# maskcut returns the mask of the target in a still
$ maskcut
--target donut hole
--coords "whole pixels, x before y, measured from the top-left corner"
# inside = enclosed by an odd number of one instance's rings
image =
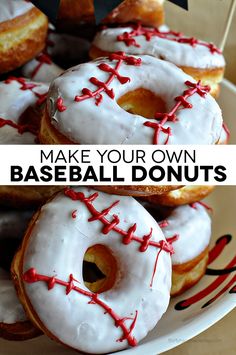
[[[110,249],[103,245],[98,244],[88,248],[84,256],[83,263],[83,279],[86,286],[90,291],[97,293],[101,293],[107,291],[112,288],[114,284],[116,279],[117,269],[117,263]]]
[[[140,88],[133,91],[127,93],[118,99],[117,103],[126,111],[132,114],[136,114],[146,118],[153,118],[156,112],[166,112],[166,105],[163,99],[159,96],[148,90],[143,88]]]

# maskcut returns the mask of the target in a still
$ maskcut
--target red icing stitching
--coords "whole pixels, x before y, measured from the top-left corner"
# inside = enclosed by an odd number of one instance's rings
[[[85,88],[82,89],[82,95],[76,95],[74,99],[77,103],[90,98],[95,98],[95,104],[98,106],[102,101],[103,97],[101,92],[105,92],[110,98],[114,99],[115,95],[113,89],[109,89],[109,86],[114,79],[116,78],[122,85],[130,81],[131,79],[127,77],[124,77],[119,74],[119,70],[123,62],[129,65],[133,65],[137,66],[141,65],[141,59],[130,56],[126,56],[124,52],[118,52],[109,55],[109,60],[112,61],[116,60],[117,62],[115,68],[110,67],[108,64],[104,63],[99,64],[98,67],[101,70],[110,74],[109,78],[104,82],[99,81],[97,78],[91,77],[90,82],[99,88],[94,91],[89,90],[91,89]]]
[[[28,283],[43,282],[47,284],[49,290],[53,289],[56,284],[66,287],[66,295],[68,295],[71,291],[75,291],[82,295],[87,296],[90,300],[87,304],[97,304],[105,310],[105,314],[107,314],[114,320],[115,326],[121,328],[123,336],[115,341],[120,342],[127,340],[130,346],[137,346],[137,341],[132,334],[134,328],[137,320],[138,311],[135,312],[135,316],[133,318],[129,317],[120,318],[109,306],[98,297],[98,294],[85,290],[77,286],[75,286],[74,282],[80,283],[73,277],[72,273],[69,276],[69,281],[64,281],[59,279],[54,276],[51,277],[49,276],[38,274],[34,268],[30,268],[30,269],[26,271],[23,275],[23,280]],[[129,328],[125,325],[125,320],[133,320]]]
[[[225,124],[224,122],[222,126],[224,131],[225,131],[226,135],[226,142],[228,142],[230,138],[230,131],[227,125],[226,126],[226,122]]]
[[[198,204],[201,205],[208,210],[208,211],[213,212],[213,208],[209,206],[205,203],[201,201],[197,201],[199,202],[190,203],[189,206],[195,209],[197,209],[197,206]]]
[[[77,215],[77,210],[76,209],[72,211],[71,215],[73,219],[76,219]]]
[[[139,250],[142,251],[146,251],[149,246],[153,246],[157,248],[161,248],[165,251],[171,254],[173,253],[173,247],[168,243],[164,241],[164,245],[160,242],[150,240],[150,233],[148,236],[148,241],[146,241],[147,235],[143,236],[144,237],[139,237],[134,234],[137,226],[136,223],[129,228],[128,231],[121,229],[118,225],[120,222],[118,215],[113,215],[112,221],[106,220],[106,215],[110,213],[111,209],[115,206],[118,205],[119,201],[115,201],[112,205],[100,212],[93,206],[92,202],[98,198],[99,193],[97,192],[86,198],[82,192],[77,192],[67,187],[64,191],[65,195],[75,201],[79,201],[85,204],[92,216],[87,220],[90,222],[98,220],[103,224],[102,234],[108,234],[112,230],[119,234],[123,237],[122,242],[127,245],[132,241],[138,242],[142,247],[145,240],[145,250]],[[152,233],[152,230],[149,232]]]
[[[98,198],[99,194],[97,192],[87,197],[81,192],[77,192],[67,187],[64,191],[65,195],[70,198],[74,201],[79,201],[85,204],[85,205],[93,217],[88,218],[88,222],[99,220],[103,224],[102,233],[106,235],[112,230],[118,233],[122,238],[122,244],[127,245],[134,241],[140,244],[139,252],[144,252],[151,246],[158,248],[158,251],[151,280],[150,287],[152,287],[153,281],[156,271],[157,263],[160,252],[163,250],[171,254],[175,253],[171,244],[164,240],[157,242],[151,240],[152,234],[152,227],[150,230],[149,234],[145,235],[141,237],[136,236],[135,233],[137,227],[136,222],[126,231],[117,226],[120,222],[120,221],[118,216],[113,214],[113,218],[110,222],[105,216],[110,213],[111,209],[115,206],[118,205],[119,201],[115,201],[112,205],[100,212],[93,206],[92,202]]]
[[[50,56],[46,53],[46,49],[45,52],[40,53],[35,59],[39,62],[38,63],[34,70],[32,71],[31,76],[32,80],[34,78],[40,69],[43,65],[44,64],[52,65],[50,64],[52,64],[52,60]]]
[[[63,97],[58,97],[58,99],[56,101],[56,106],[58,110],[58,111],[62,112],[66,110],[67,108],[64,104],[64,102],[62,98]]]
[[[198,45],[207,47],[212,54],[217,53],[222,55],[222,51],[216,47],[213,43],[204,42],[192,37],[191,38],[185,37],[180,33],[173,31],[160,32],[157,28],[148,28],[144,27],[140,24],[135,25],[131,25],[132,29],[131,32],[127,32],[127,31],[122,34],[117,36],[117,41],[123,41],[127,46],[131,46],[140,47],[135,38],[137,36],[144,36],[148,42],[153,37],[157,37],[171,41],[180,43],[189,44],[190,46],[195,47]]]
[[[17,129],[18,133],[21,134],[26,133],[24,132],[29,132],[35,135],[37,135],[37,130],[31,125],[21,125],[17,124],[11,120],[6,119],[2,118],[0,118],[0,128],[4,127],[6,125],[13,127],[13,128]]]
[[[196,93],[204,98],[209,91],[210,91],[210,87],[201,85],[201,82],[193,83],[189,81],[185,81],[185,85],[189,87],[189,89],[185,90],[182,95],[175,98],[176,103],[169,113],[162,113],[156,112],[154,119],[160,120],[160,122],[145,121],[144,126],[149,127],[154,129],[153,144],[159,144],[159,136],[161,132],[167,135],[167,137],[164,144],[168,144],[169,139],[172,134],[170,127],[163,127],[168,121],[173,122],[178,121],[176,114],[177,110],[180,108],[184,109],[188,109],[192,108],[192,104],[187,101],[187,99]]]
[[[38,99],[36,103],[36,105],[40,105],[46,100],[47,94],[48,93],[41,94],[34,91],[33,90],[34,88],[38,86],[39,85],[29,82],[27,82],[25,78],[21,77],[17,77],[11,76],[5,80],[5,84],[9,84],[13,81],[17,81],[20,85],[21,84],[20,90],[30,90]]]

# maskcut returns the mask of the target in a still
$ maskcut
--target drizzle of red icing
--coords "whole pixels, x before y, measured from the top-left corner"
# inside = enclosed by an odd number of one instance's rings
[[[213,43],[209,43],[201,41],[193,37],[187,38],[189,37],[184,37],[182,33],[179,33],[174,31],[170,31],[162,32],[155,28],[150,28],[144,27],[140,23],[131,25],[132,29],[129,33],[127,31],[122,34],[117,36],[117,41],[123,41],[127,46],[131,46],[140,47],[135,38],[135,37],[140,36],[144,36],[148,42],[153,37],[157,37],[171,41],[181,43],[188,44],[193,47],[195,47],[198,45],[207,47],[212,54],[217,53],[222,55],[222,51],[216,47]]]
[[[176,122],[178,120],[176,114],[177,110],[181,108],[182,109],[188,109],[192,108],[192,104],[187,101],[187,99],[196,93],[202,97],[205,97],[208,92],[210,91],[210,87],[201,85],[201,82],[193,83],[189,81],[185,81],[185,85],[189,87],[189,89],[185,90],[182,95],[175,98],[176,103],[169,113],[161,113],[157,112],[154,118],[160,122],[145,121],[144,126],[149,127],[154,129],[154,133],[153,144],[159,144],[159,136],[162,131],[167,137],[164,144],[168,144],[169,138],[172,133],[170,127],[163,127],[168,121],[172,122]]]
[[[77,210],[73,210],[71,214],[72,218],[75,219],[76,219],[77,215]]]
[[[38,86],[39,85],[29,82],[27,82],[25,78],[21,77],[17,77],[11,76],[5,80],[5,84],[9,84],[13,81],[17,81],[20,85],[21,84],[20,90],[30,90],[38,99],[36,103],[36,105],[40,105],[46,100],[47,94],[48,93],[41,94],[34,91],[32,90]]]
[[[0,118],[0,128],[4,127],[6,125],[10,126],[16,129],[17,129],[18,133],[21,134],[26,133],[24,132],[29,132],[35,135],[37,135],[37,130],[31,125],[21,125],[17,124],[11,120],[6,119],[2,118]]]
[[[133,65],[137,66],[141,65],[141,59],[130,56],[126,56],[124,52],[116,52],[118,53],[113,53],[109,55],[109,60],[112,61],[116,60],[117,62],[114,69],[105,63],[98,64],[98,68],[101,70],[110,74],[109,78],[104,82],[100,81],[94,77],[90,77],[90,82],[99,88],[94,91],[89,90],[91,89],[85,88],[82,89],[82,95],[76,95],[74,101],[79,102],[91,98],[95,98],[95,104],[98,106],[102,101],[103,97],[101,92],[105,92],[110,98],[114,99],[115,95],[113,90],[108,87],[115,78],[123,85],[131,80],[130,78],[121,76],[119,73],[119,70],[123,62],[129,65]]]
[[[36,75],[40,69],[43,65],[44,64],[46,64],[51,65],[52,63],[51,57],[45,52],[47,51],[40,53],[35,59],[37,60],[38,64],[32,72],[31,75],[32,80]]]
[[[117,226],[120,221],[117,215],[113,214],[111,222],[106,217],[110,212],[113,207],[119,204],[119,201],[115,201],[112,205],[100,212],[95,208],[92,202],[98,198],[99,193],[97,192],[86,198],[82,192],[77,192],[67,187],[64,191],[65,195],[75,201],[79,201],[85,204],[85,205],[93,217],[88,218],[88,222],[99,220],[103,224],[102,233],[106,235],[112,230],[119,234],[122,238],[122,244],[127,245],[134,241],[140,244],[139,252],[144,252],[151,246],[158,248],[158,252],[154,267],[154,271],[152,277],[150,287],[152,287],[153,280],[156,272],[157,264],[158,257],[161,251],[163,250],[171,254],[175,253],[174,252],[172,245],[166,241],[162,240],[158,242],[151,240],[152,234],[152,228],[148,234],[141,237],[135,235],[137,224],[135,223],[126,231]]]
[[[201,201],[197,201],[199,202],[190,203],[189,206],[192,208],[197,209],[197,206],[198,204],[201,205],[208,210],[208,211],[213,212],[213,208],[209,206],[205,203]]]
[[[59,97],[56,101],[56,105],[57,109],[61,112],[65,111],[67,108],[64,104],[62,97]]]
[[[121,318],[104,302],[99,298],[98,294],[85,290],[75,285],[75,282],[79,283],[73,276],[71,273],[69,276],[69,281],[64,281],[59,279],[54,276],[49,276],[38,274],[34,268],[30,268],[30,269],[26,271],[23,275],[23,280],[28,283],[45,282],[47,285],[49,290],[53,289],[56,284],[65,287],[67,296],[72,290],[80,294],[89,298],[90,300],[87,304],[96,304],[101,307],[105,310],[104,314],[108,314],[114,321],[115,326],[120,328],[123,332],[123,336],[116,341],[121,342],[127,340],[130,346],[137,346],[137,341],[132,334],[134,328],[137,320],[138,311],[135,312],[134,318],[128,317]],[[129,328],[125,325],[125,320],[133,320]]]

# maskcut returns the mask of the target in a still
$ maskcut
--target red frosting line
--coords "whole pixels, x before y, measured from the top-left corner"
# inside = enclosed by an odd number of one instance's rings
[[[156,242],[151,240],[150,236],[152,233],[152,228],[149,234],[142,237],[139,237],[134,234],[137,226],[136,223],[129,228],[128,231],[121,229],[118,225],[120,222],[118,215],[113,215],[113,220],[109,221],[105,216],[110,213],[111,209],[119,203],[119,201],[115,201],[112,205],[100,212],[93,206],[92,202],[99,197],[99,193],[97,192],[86,198],[82,192],[77,192],[70,188],[66,188],[64,192],[66,196],[70,198],[75,201],[79,201],[85,204],[92,216],[87,220],[90,222],[98,220],[103,224],[102,234],[108,234],[112,230],[116,232],[122,236],[122,243],[127,245],[134,241],[141,245],[140,252],[147,250],[149,246],[160,248],[165,251],[171,254],[173,253],[173,246],[165,241]]]
[[[52,64],[52,61],[50,57],[46,52],[43,52],[41,53],[35,58],[38,62],[38,64],[32,72],[31,75],[32,80],[36,75],[40,69],[43,65],[44,64],[48,64],[48,65]]]
[[[15,123],[14,121],[2,118],[0,118],[0,128],[4,127],[6,125],[10,126],[16,129],[17,129],[18,133],[21,134],[26,133],[24,132],[29,132],[35,135],[37,135],[37,130],[31,125],[20,125]]]
[[[38,99],[36,103],[38,106],[45,102],[47,95],[47,93],[41,94],[34,91],[32,90],[38,86],[39,85],[29,82],[27,82],[25,78],[21,77],[17,77],[11,76],[5,80],[5,84],[9,84],[13,81],[17,81],[20,85],[21,84],[20,90],[30,90]]]
[[[151,228],[149,233],[141,237],[136,236],[135,232],[137,228],[137,224],[135,223],[126,231],[117,226],[120,222],[120,221],[118,216],[113,214],[112,222],[106,219],[106,215],[110,213],[111,209],[115,206],[119,204],[119,201],[115,201],[112,205],[100,212],[93,206],[92,202],[99,197],[98,191],[95,193],[88,197],[87,197],[81,192],[75,192],[73,189],[67,188],[65,190],[65,195],[75,201],[80,201],[85,204],[85,205],[93,217],[88,218],[88,222],[99,220],[103,224],[102,233],[106,235],[112,230],[119,234],[122,238],[122,243],[125,245],[129,245],[133,241],[140,243],[139,252],[144,252],[151,246],[158,248],[158,251],[151,280],[150,287],[152,287],[154,278],[156,271],[157,267],[157,263],[160,252],[163,250],[171,254],[175,253],[171,244],[171,243],[164,240],[157,242],[151,240],[153,230]],[[176,241],[175,237],[173,237],[173,241]]]
[[[197,205],[199,204],[200,205],[207,209],[208,211],[213,212],[213,208],[208,205],[205,203],[201,201],[197,201],[199,202],[190,203],[189,206],[195,209],[197,209]]]
[[[169,138],[172,134],[170,127],[163,127],[168,121],[173,122],[178,121],[176,114],[179,108],[184,109],[188,109],[192,108],[192,104],[191,104],[186,100],[196,93],[204,98],[210,90],[210,86],[202,86],[200,80],[196,84],[189,81],[185,81],[185,85],[189,87],[189,89],[185,90],[182,95],[175,98],[176,103],[169,113],[161,113],[157,112],[154,119],[161,121],[159,122],[146,121],[143,126],[149,127],[154,129],[153,144],[159,144],[159,136],[161,132],[167,135],[167,137],[164,144],[168,144]]]
[[[108,64],[104,63],[99,64],[98,67],[101,70],[110,74],[109,78],[104,82],[101,81],[94,77],[90,77],[90,82],[99,88],[94,91],[89,90],[91,89],[85,88],[82,89],[82,95],[76,95],[74,101],[79,102],[91,98],[95,98],[95,104],[98,106],[102,101],[103,97],[101,92],[105,92],[110,98],[114,99],[115,95],[113,89],[110,89],[109,86],[115,78],[123,85],[132,80],[128,77],[124,77],[119,74],[119,70],[121,66],[124,62],[128,65],[133,65],[137,66],[141,65],[141,60],[139,57],[138,59],[131,56],[127,56],[124,52],[119,52],[110,54],[109,59],[111,61],[117,60],[115,68],[110,67]]]
[[[56,106],[58,110],[58,111],[62,112],[66,110],[67,108],[64,104],[64,102],[62,98],[63,97],[58,97],[58,99],[56,101]]]
[[[120,328],[123,333],[122,337],[115,341],[120,342],[127,340],[130,346],[137,346],[137,341],[132,334],[132,332],[135,326],[137,320],[138,312],[137,309],[133,318],[129,317],[120,318],[108,305],[99,298],[98,294],[83,289],[79,287],[74,284],[75,282],[79,283],[79,281],[75,280],[72,274],[69,275],[69,281],[64,281],[59,279],[54,276],[49,276],[38,274],[35,268],[29,268],[23,275],[23,280],[28,283],[45,282],[47,285],[49,290],[53,289],[56,284],[65,287],[67,296],[72,290],[80,294],[89,298],[90,300],[87,304],[96,304],[104,309],[104,314],[108,314],[114,321],[115,326]],[[125,324],[125,320],[133,320],[129,328]]]
[[[135,38],[135,37],[140,36],[144,36],[148,42],[153,37],[157,37],[171,41],[181,43],[188,44],[193,47],[195,47],[198,45],[207,47],[212,54],[216,53],[221,54],[223,52],[212,43],[203,42],[193,37],[187,38],[189,37],[184,37],[182,33],[179,33],[174,31],[170,31],[162,32],[155,28],[149,28],[143,27],[140,23],[135,25],[131,25],[132,29],[130,32],[125,32],[117,37],[117,41],[123,41],[127,46],[131,46],[140,47]]]

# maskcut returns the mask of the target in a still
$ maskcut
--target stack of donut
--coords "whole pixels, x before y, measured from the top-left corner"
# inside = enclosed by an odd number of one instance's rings
[[[0,337],[12,340],[26,340],[43,333],[59,343],[86,353],[109,353],[137,345],[158,322],[167,309],[170,298],[180,294],[196,284],[204,274],[208,261],[208,251],[211,235],[211,210],[202,200],[213,190],[213,186],[155,186],[102,186],[94,188],[53,186],[0,187]],[[229,137],[220,109],[214,97],[218,95],[225,64],[222,53],[213,44],[190,38],[161,26],[164,22],[163,0],[125,0],[104,19],[105,27],[98,30],[90,49],[88,41],[69,34],[57,33],[43,14],[28,1],[18,0],[1,0],[0,25],[0,144],[226,144]],[[93,1],[62,0],[59,18],[59,29],[90,25],[94,22]],[[15,253],[9,277],[9,262]],[[7,252],[10,256],[6,262],[3,257]]]

